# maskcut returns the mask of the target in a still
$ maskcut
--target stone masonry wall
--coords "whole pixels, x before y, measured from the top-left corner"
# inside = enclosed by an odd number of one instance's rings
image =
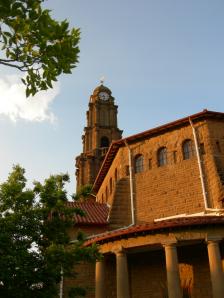
[[[224,189],[223,187],[224,183],[224,122],[220,120],[220,121],[209,120],[208,125],[209,145],[208,143],[211,158],[207,161],[207,167],[209,171],[209,175],[208,179],[209,185],[209,189],[213,194],[213,208],[219,208],[223,207]]]
[[[190,214],[204,211],[204,201],[201,184],[198,162],[194,148],[194,156],[186,160],[183,157],[182,145],[184,141],[189,139],[195,142],[190,124],[135,142],[129,145],[131,149],[133,168],[133,176],[135,212],[136,222],[138,223],[149,222],[156,218],[166,217],[183,214]],[[222,184],[219,180],[223,178],[224,184],[224,169],[223,171],[223,177],[220,169],[224,168],[224,154],[224,123],[220,121],[212,121],[204,120],[194,124],[196,129],[201,158],[208,203],[208,207],[217,208],[221,208],[222,188]],[[128,150],[125,146],[120,148],[111,166],[97,195],[97,200],[103,202],[108,202],[112,207],[116,185],[120,179],[129,178],[128,167]],[[166,147],[168,160],[167,164],[163,166],[158,166],[157,153],[160,147]],[[134,173],[134,167],[135,157],[140,154],[144,156],[144,168],[142,172],[138,173]],[[130,201],[130,193],[126,198],[122,198],[122,200]],[[218,145],[221,152],[217,152]],[[217,154],[219,159],[215,157]],[[117,173],[115,180],[115,172]],[[130,214],[127,214],[130,219]]]

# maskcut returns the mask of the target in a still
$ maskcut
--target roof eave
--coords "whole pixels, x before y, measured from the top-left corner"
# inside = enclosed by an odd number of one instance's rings
[[[101,243],[114,241],[118,239],[127,238],[131,238],[136,237],[142,234],[146,234],[155,233],[162,230],[172,230],[189,227],[193,228],[194,227],[210,225],[224,225],[224,216],[216,216],[212,217],[203,217],[205,218],[198,217],[186,218],[182,218],[178,220],[168,220],[164,222],[161,222],[157,224],[145,224],[133,226],[129,228],[121,230],[116,230],[104,233],[94,237],[90,239],[85,242],[85,246],[88,246],[94,243]]]

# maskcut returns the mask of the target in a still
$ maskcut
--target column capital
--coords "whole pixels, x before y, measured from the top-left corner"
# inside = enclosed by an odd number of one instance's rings
[[[211,235],[208,235],[205,240],[206,240],[206,241],[208,244],[213,243],[218,243],[222,240],[224,239],[220,236],[213,235],[215,236]]]
[[[176,241],[178,240],[170,239],[172,240],[168,240],[164,241],[161,243],[163,247],[176,247],[178,242]]]
[[[104,256],[102,258],[96,259],[96,263],[99,262],[104,262],[105,261]]]
[[[123,246],[119,246],[111,250],[112,254],[113,253],[117,256],[121,255],[126,254],[126,251],[124,247]]]

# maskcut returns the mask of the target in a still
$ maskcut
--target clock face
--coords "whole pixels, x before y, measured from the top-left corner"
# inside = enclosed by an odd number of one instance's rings
[[[109,94],[105,92],[100,92],[99,94],[99,98],[102,100],[108,100],[109,98]]]

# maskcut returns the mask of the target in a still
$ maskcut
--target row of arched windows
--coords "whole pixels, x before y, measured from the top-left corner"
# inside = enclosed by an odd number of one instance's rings
[[[182,149],[183,159],[186,160],[192,158],[195,154],[194,145],[192,141],[193,140],[187,139],[182,144]],[[160,147],[157,152],[157,164],[159,168],[168,164],[168,152],[166,147],[164,146],[165,147]],[[144,158],[142,154],[138,154],[137,156],[136,154],[134,161],[134,165],[135,173],[139,173],[143,171],[144,169]],[[174,151],[174,159],[176,162],[176,151]],[[149,169],[151,166],[151,160],[149,160]]]
[[[194,144],[193,144],[192,140],[188,139],[182,143],[182,155],[184,160],[191,159],[195,154]],[[104,192],[101,196],[101,201],[103,202],[107,201],[107,198],[112,194],[113,190],[114,182],[115,184],[118,179],[118,171],[116,167],[115,169],[113,178],[111,177],[108,182],[109,182],[105,189],[105,194]],[[157,166],[160,167],[164,166],[168,164],[168,152],[167,148],[165,146],[158,148],[157,155]],[[141,154],[139,154],[135,156],[134,161],[134,167],[135,173],[139,173],[144,171],[144,156]],[[175,163],[177,158],[176,156],[178,152],[174,151],[173,150],[173,159]],[[152,161],[150,158],[149,161],[148,167],[151,168],[152,166]],[[126,170],[126,175],[129,175],[129,168],[127,165]]]
[[[115,182],[116,183],[118,179],[118,172],[117,168],[115,168],[114,175],[114,179],[111,177],[109,180],[109,190],[107,185],[106,187],[105,192],[105,194],[102,194],[101,198],[101,202],[104,203],[106,201],[107,201],[108,196],[112,194],[113,190],[113,186]]]

